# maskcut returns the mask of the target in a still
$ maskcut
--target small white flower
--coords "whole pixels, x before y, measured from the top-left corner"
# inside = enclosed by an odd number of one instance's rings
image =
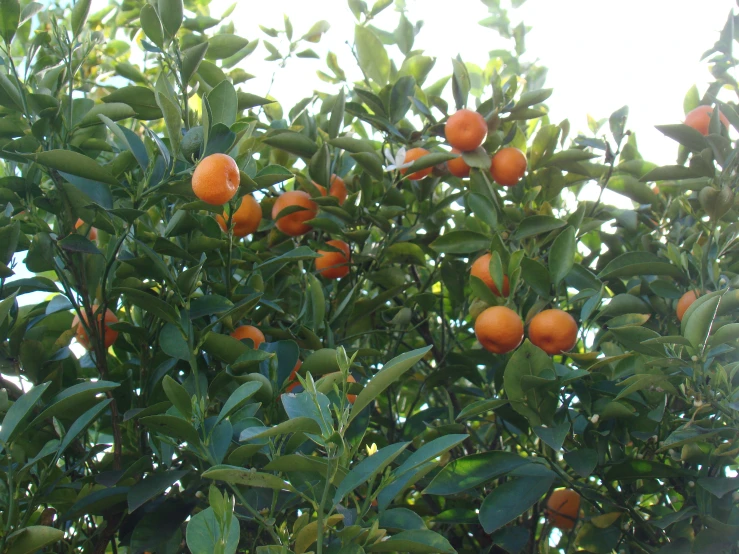
[[[703,401],[699,399],[695,399],[693,405],[694,403],[694,407],[699,408],[701,408],[704,404],[704,402]]]
[[[596,424],[597,424],[600,418],[601,417],[597,414],[594,414],[590,419],[591,423]]]
[[[386,173],[387,172],[404,169],[411,166],[413,162],[403,163],[405,162],[406,150],[404,147],[399,148],[394,156],[389,148],[384,148],[384,154],[388,164],[385,169]]]
[[[693,355],[692,357],[691,355],[691,359],[694,363],[695,362],[699,361],[699,359],[697,355]]]
[[[688,486],[691,488],[695,487],[695,482],[691,480],[691,481],[688,482]]]

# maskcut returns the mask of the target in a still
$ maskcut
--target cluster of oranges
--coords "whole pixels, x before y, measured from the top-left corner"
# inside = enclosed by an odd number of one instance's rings
[[[217,153],[208,156],[199,162],[192,176],[192,188],[195,195],[201,200],[212,205],[222,205],[231,201],[236,194],[240,183],[240,173],[236,162],[229,155]],[[317,216],[318,206],[307,192],[300,190],[295,190],[282,193],[273,204],[272,215],[276,228],[286,235],[294,237],[308,233],[313,229],[308,222]],[[349,274],[350,248],[346,242],[339,240],[328,240],[328,250],[318,250],[319,257],[316,261],[316,270],[327,279],[339,279]],[[260,205],[252,195],[244,195],[239,206],[231,215],[231,220],[234,236],[245,237],[257,231],[262,219],[262,210]],[[332,175],[329,190],[316,183],[312,183],[322,196],[330,195],[336,198],[341,206],[348,196],[346,183],[338,175]],[[216,218],[221,228],[225,233],[228,229],[228,216],[225,212]]]
[[[496,306],[485,309],[475,320],[475,332],[478,340],[485,349],[496,354],[504,354],[516,349],[523,342],[524,332],[524,323],[515,311],[505,306]],[[577,342],[578,328],[577,323],[571,315],[559,309],[549,309],[536,314],[529,323],[529,340],[548,354],[555,355],[571,350]],[[497,296],[507,297],[510,291],[509,276],[504,276],[502,293],[496,285],[490,273],[489,265],[492,256],[488,253],[477,259],[472,266],[471,275],[479,279]]]

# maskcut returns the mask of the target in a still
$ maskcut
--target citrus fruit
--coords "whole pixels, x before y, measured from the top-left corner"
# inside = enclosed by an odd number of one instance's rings
[[[547,502],[547,515],[550,523],[554,527],[565,530],[571,530],[575,524],[579,514],[581,497],[578,493],[570,489],[560,489],[553,491]]]
[[[202,126],[194,126],[187,132],[183,138],[180,146],[183,156],[186,160],[191,161],[200,157],[204,138],[204,130]]]
[[[90,338],[82,322],[88,323],[86,312],[81,309],[82,317],[81,321],[79,315],[75,315],[72,324],[72,328],[76,330],[76,338],[79,344],[86,349],[90,350]],[[107,308],[104,317],[104,344],[106,349],[115,343],[118,336],[118,332],[110,328],[108,324],[116,324],[118,320],[113,311]],[[99,313],[99,306],[93,305],[93,312],[96,322],[98,333],[100,328],[101,313]]]
[[[338,199],[339,204],[343,205],[348,195],[346,185],[342,178],[332,173],[331,182],[329,189],[328,194]],[[314,182],[314,186],[320,191],[322,196],[326,196],[326,189],[325,187]]]
[[[519,315],[509,308],[502,306],[495,306],[486,309],[479,315],[475,322],[475,333],[478,340],[485,349],[496,354],[504,354],[517,348],[523,340],[524,330],[523,323]]]
[[[302,360],[298,359],[288,379],[288,385],[286,389],[287,392],[291,392],[295,388],[301,384],[297,378],[297,374],[300,369],[302,365]]]
[[[275,221],[276,227],[283,233],[290,236],[298,236],[307,233],[313,228],[304,222],[315,218],[318,210],[317,205],[311,199],[309,194],[303,191],[289,191],[280,195],[275,202],[272,209],[272,217]],[[294,206],[304,208],[278,218],[278,216],[282,210]]]
[[[260,224],[262,217],[261,207],[254,197],[250,195],[245,195],[242,199],[240,205],[232,215],[233,227],[233,234],[238,237],[244,237],[255,232]],[[223,231],[227,233],[227,215],[224,211],[224,215],[216,215],[216,220]]]
[[[429,154],[429,151],[423,148],[411,148],[406,153],[404,159],[404,163],[414,162],[420,158]],[[411,180],[420,180],[426,177],[433,171],[433,167],[429,167],[412,173],[407,177]],[[402,168],[401,174],[405,175],[408,168]]]
[[[470,167],[466,163],[461,155],[460,156],[451,160],[447,161],[447,166],[450,173],[455,176],[461,178],[468,177],[470,173]],[[461,154],[461,153],[457,148],[452,149],[452,153]]]
[[[344,277],[349,273],[350,269],[348,264],[350,260],[350,247],[346,242],[334,239],[327,241],[327,244],[339,250],[318,250],[317,253],[321,256],[315,260],[316,270],[324,277],[328,279],[338,279]]]
[[[577,342],[578,328],[576,321],[570,314],[558,309],[547,309],[534,316],[529,324],[529,339],[531,343],[540,348],[550,355],[554,355],[571,350]]]
[[[502,295],[495,284],[490,272],[489,267],[492,255],[489,253],[481,256],[473,263],[471,270],[471,275],[482,280],[493,293],[497,296],[508,296],[510,291],[509,279],[507,275],[504,275],[503,286],[503,293]]]
[[[684,315],[687,310],[697,299],[699,295],[696,290],[690,290],[681,296],[677,303],[676,312],[678,320],[682,322]]]
[[[357,396],[356,394],[347,394],[347,399],[349,403],[353,405],[355,403]],[[348,383],[356,383],[356,381],[354,377],[350,374],[349,373],[347,380]]]
[[[212,205],[221,205],[230,201],[237,192],[240,182],[239,168],[233,158],[225,154],[216,153],[208,156],[199,162],[192,176],[192,188],[195,195],[201,200]]]
[[[97,238],[98,232],[97,234],[97,229],[94,227],[90,227],[86,237],[90,239],[90,240],[95,241]],[[81,226],[85,225],[85,223],[82,219],[78,219],[76,223],[75,224],[75,229],[79,229]]]
[[[701,105],[689,112],[684,120],[684,124],[693,128],[705,136],[709,134],[709,130],[710,122],[714,107],[706,105]],[[728,128],[729,122],[727,118],[720,112],[719,119],[723,125]]]
[[[524,153],[519,149],[512,147],[506,147],[498,151],[493,157],[491,162],[490,171],[492,177],[496,183],[502,186],[512,186],[517,184],[524,175],[527,168],[527,161]]]
[[[474,150],[480,146],[483,142],[487,133],[487,124],[483,116],[477,112],[466,109],[461,109],[449,117],[445,126],[445,135],[448,142],[451,146],[462,151],[469,151]]]
[[[244,325],[236,328],[231,334],[232,337],[238,340],[251,339],[254,345],[254,349],[258,349],[260,344],[262,344],[265,340],[264,334],[256,327],[249,325]]]

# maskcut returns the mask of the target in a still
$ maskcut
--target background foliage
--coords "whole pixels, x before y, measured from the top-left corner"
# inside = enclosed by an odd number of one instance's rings
[[[525,26],[510,27],[507,3],[485,0],[491,16],[481,23],[510,42],[510,50],[494,50],[480,66],[460,59],[437,61],[412,47],[419,29],[397,0],[397,28],[377,29],[372,19],[394,3],[348,0],[357,21],[353,53],[365,79],[350,84],[335,53],[325,52],[327,93],[306,91],[306,99],[291,108],[249,92],[248,58],[261,42],[240,37],[229,13],[214,19],[205,0],[123,0],[92,14],[89,0],[60,5],[1,0],[2,66],[0,73],[0,339],[2,386],[0,393],[0,551],[15,554],[35,552],[320,552],[735,552],[739,529],[736,501],[738,291],[736,149],[715,111],[708,136],[680,123],[658,127],[680,146],[675,166],[657,167],[641,158],[624,108],[591,125],[591,135],[571,137],[568,121],[550,122],[546,108],[545,69],[525,60]],[[482,309],[502,303],[527,321],[544,308],[563,308],[577,319],[581,336],[574,351],[551,357],[527,340],[511,355],[494,355],[480,348],[472,327]],[[228,152],[241,168],[241,186],[228,211],[247,193],[260,200],[264,216],[258,231],[242,241],[215,222],[224,207],[207,205],[192,195],[191,176],[199,158]],[[350,193],[343,205],[331,196],[313,198],[320,208],[308,234],[293,240],[275,229],[271,207],[281,191],[328,185],[332,174],[343,176]],[[450,176],[444,119],[465,105],[486,116],[489,132],[483,148],[463,156],[472,171],[468,180]],[[689,90],[684,108],[714,104],[738,131],[735,103],[718,102],[719,92],[734,93],[734,15],[707,56],[717,82],[703,95]],[[261,41],[279,70],[291,58],[316,57],[329,23],[320,20],[299,37],[286,15],[283,29],[264,28]],[[526,151],[529,173],[515,187],[499,188],[489,176],[490,156],[505,144]],[[543,508],[552,489],[573,488],[582,498],[580,518],[572,531],[556,529]],[[342,238],[352,247],[351,272],[340,280],[325,280],[312,263],[329,238]],[[498,283],[508,275],[511,293],[502,299],[468,273],[473,260],[492,251],[491,272]],[[579,189],[594,181],[632,201],[629,208],[575,200]],[[411,182],[401,171],[404,150],[418,145],[431,151],[406,173],[433,166],[431,177]],[[245,322],[260,327],[268,340],[257,349],[228,335]],[[83,356],[73,342],[75,314],[84,320],[91,347]],[[702,295],[678,322],[675,301],[692,288]],[[96,310],[112,310],[119,320],[108,329],[94,323]],[[434,63],[447,63],[449,76],[431,84],[426,79]],[[11,280],[20,251],[33,277]],[[300,358],[300,388],[284,394]],[[22,302],[30,291],[49,294],[38,304]],[[119,334],[111,349],[104,344],[112,329]]]

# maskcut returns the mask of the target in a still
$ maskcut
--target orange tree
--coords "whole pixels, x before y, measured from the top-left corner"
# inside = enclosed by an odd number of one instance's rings
[[[229,14],[214,18],[205,0],[125,0],[90,14],[90,0],[61,5],[1,0],[0,5],[0,201],[0,373],[0,552],[172,553],[555,552],[628,553],[735,552],[739,529],[736,507],[738,281],[735,190],[737,160],[727,127],[739,128],[735,104],[719,102],[718,92],[738,89],[732,75],[733,15],[709,56],[716,81],[701,99],[694,88],[686,98],[686,122],[658,127],[680,145],[676,164],[659,168],[641,159],[624,108],[591,125],[592,135],[570,138],[569,122],[553,123],[546,113],[545,69],[525,61],[525,26],[512,27],[500,1],[486,0],[491,16],[484,21],[512,50],[493,50],[482,67],[454,58],[445,78],[426,81],[436,61],[413,47],[420,25],[411,22],[399,1],[396,29],[378,29],[373,20],[393,2],[348,1],[357,23],[349,59],[326,52],[325,89],[288,108],[249,92],[248,57],[259,44],[238,36]],[[264,46],[281,67],[309,56],[329,26],[321,20],[298,38],[288,17],[282,29],[265,28]],[[622,207],[575,199],[580,189],[594,184],[624,197]],[[360,83],[349,82],[341,64],[361,69]]]

